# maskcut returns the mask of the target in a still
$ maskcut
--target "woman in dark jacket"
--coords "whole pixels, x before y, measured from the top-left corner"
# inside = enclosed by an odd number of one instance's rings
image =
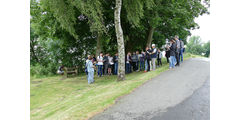
[[[169,66],[170,69],[175,67],[175,58],[176,48],[177,46],[174,40],[173,39],[170,41],[171,45],[169,49],[171,50],[169,50],[170,52],[170,60],[169,63],[170,61]]]
[[[152,50],[147,47],[146,48],[146,52],[147,64],[148,64],[147,67],[147,71],[150,71],[150,67],[151,55]]]

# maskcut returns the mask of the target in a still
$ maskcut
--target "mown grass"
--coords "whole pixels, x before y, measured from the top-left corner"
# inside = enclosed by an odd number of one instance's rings
[[[95,83],[88,86],[86,75],[79,76],[62,80],[62,76],[58,76],[43,78],[31,78],[30,95],[30,114],[31,120],[44,120],[42,119],[51,120],[78,120],[87,119],[92,116],[102,111],[106,108],[113,104],[118,97],[128,94],[136,88],[152,78],[158,75],[162,72],[168,70],[168,65],[165,58],[163,60],[163,66],[157,68],[157,70],[145,73],[141,72],[136,72],[126,75],[126,81],[116,82],[117,76],[106,76],[99,78],[95,76]],[[193,55],[189,54],[185,54],[183,59],[187,59],[191,57],[200,57]]]

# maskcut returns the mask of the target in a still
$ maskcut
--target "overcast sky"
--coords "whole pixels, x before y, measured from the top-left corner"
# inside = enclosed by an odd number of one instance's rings
[[[210,40],[209,34],[210,32],[210,15],[208,15],[204,14],[203,16],[199,16],[199,17],[195,19],[195,22],[199,24],[200,28],[201,29],[196,29],[191,31],[192,35],[193,37],[193,35],[198,36],[200,36],[203,42],[208,42],[206,41]],[[190,38],[189,36],[188,39]]]

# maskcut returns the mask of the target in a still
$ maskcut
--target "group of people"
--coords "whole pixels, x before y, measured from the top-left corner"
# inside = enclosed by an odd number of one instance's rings
[[[128,52],[126,56],[125,57],[125,71],[127,74],[132,72],[135,71],[142,71],[147,72],[151,70],[156,70],[156,67],[160,67],[162,65],[162,61],[161,60],[163,56],[161,50],[156,48],[155,44],[152,44],[152,47],[146,47],[145,52],[143,49],[140,54],[139,51],[133,52]],[[117,75],[118,73],[118,61],[119,57],[117,52],[113,57],[108,53],[104,55],[101,51],[99,57],[98,55],[96,59],[94,56],[89,55],[87,60],[86,61],[86,72],[88,76],[88,83],[90,84],[94,82],[94,68],[96,68],[98,77],[102,77],[104,75],[113,75],[111,74]],[[169,69],[171,69],[175,67],[176,66],[180,66],[180,62],[184,61],[183,60],[184,44],[182,40],[179,40],[178,36],[176,36],[170,40],[170,44],[166,46],[166,53],[165,55],[169,64]]]
[[[180,40],[178,36],[173,37],[175,38],[170,39],[170,44],[166,46],[166,55],[167,61],[169,64],[169,69],[171,69],[175,67],[176,66],[180,66],[180,62],[184,61],[183,60],[183,53],[185,49],[184,47],[184,43],[181,39]]]
[[[161,58],[162,60],[162,53],[159,48],[158,50],[155,46],[155,44],[152,44],[152,48],[146,47],[145,51],[142,50],[140,54],[139,51],[133,52],[131,55],[131,52],[128,52],[125,59],[126,67],[126,73],[131,73],[133,71],[142,71],[147,72],[151,70],[155,70],[157,65],[158,68],[161,64],[162,66]],[[156,66],[156,62],[157,60],[157,64]]]

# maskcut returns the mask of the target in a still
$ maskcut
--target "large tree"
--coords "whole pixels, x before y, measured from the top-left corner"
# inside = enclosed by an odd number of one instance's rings
[[[121,21],[120,16],[121,14],[122,0],[116,0],[116,5],[114,14],[115,28],[117,38],[118,46],[119,59],[118,64],[119,64],[118,69],[118,81],[124,80],[125,78],[125,49],[124,44],[123,33],[121,25]]]

